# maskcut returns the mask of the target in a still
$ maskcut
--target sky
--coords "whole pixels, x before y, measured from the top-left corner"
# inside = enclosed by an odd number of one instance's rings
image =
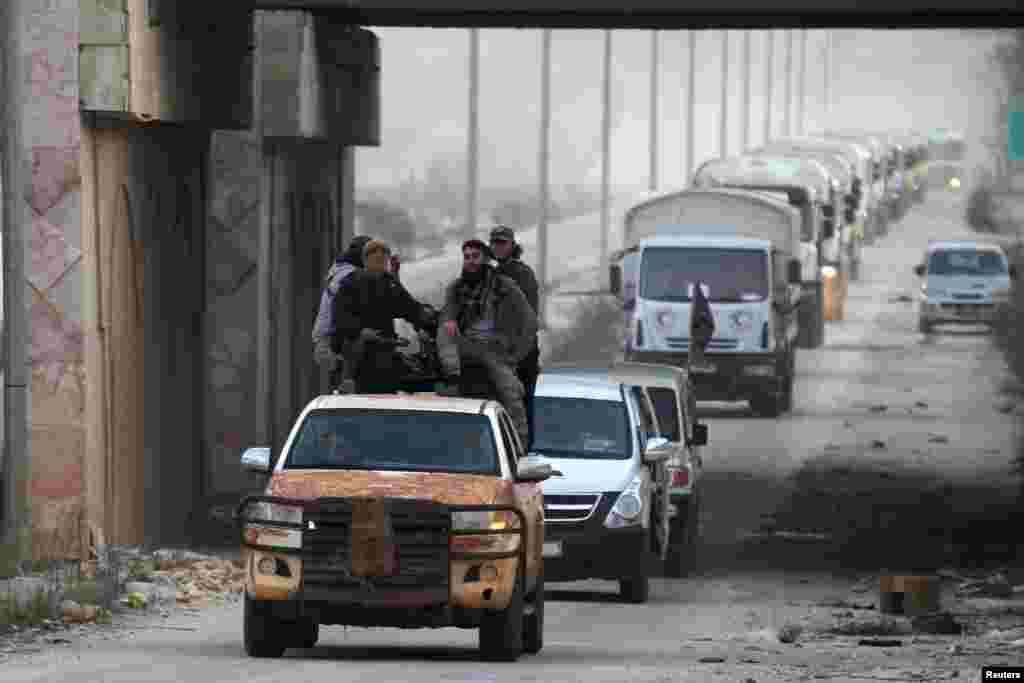
[[[991,85],[985,79],[987,56],[1000,32],[941,30],[845,30],[832,31],[833,59],[831,126],[879,129],[950,127],[983,134],[992,121]],[[462,164],[467,156],[469,31],[462,29],[377,28],[382,54],[382,146],[357,151],[358,186],[393,185],[411,174],[420,176],[432,159]],[[541,32],[537,30],[491,29],[481,31],[479,168],[481,186],[536,186],[540,132]],[[560,30],[552,33],[552,72],[551,184],[600,184],[603,31]],[[611,182],[615,188],[645,188],[650,180],[650,98],[652,32],[624,30],[613,32]],[[686,86],[690,33],[685,31],[659,32],[658,179],[660,187],[684,184]],[[721,155],[722,31],[697,32],[695,163]],[[767,76],[767,31],[751,33],[751,96],[748,147],[763,141]],[[743,32],[729,31],[728,64],[727,152],[741,151]],[[824,124],[824,31],[808,31],[805,109],[808,131]],[[786,31],[774,31],[773,135],[783,134]],[[798,116],[799,71],[794,75],[792,121]],[[795,38],[794,64],[799,65],[799,37]]]

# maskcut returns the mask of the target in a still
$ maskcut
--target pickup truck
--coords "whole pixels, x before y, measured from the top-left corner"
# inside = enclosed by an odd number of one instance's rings
[[[544,522],[542,482],[561,473],[526,457],[506,412],[497,401],[421,394],[335,395],[315,397],[299,415],[279,455],[271,461],[270,448],[249,448],[242,455],[243,468],[270,475],[263,495],[243,498],[236,512],[247,571],[243,630],[245,651],[253,657],[281,657],[287,648],[311,648],[317,643],[320,625],[478,628],[480,653],[488,661],[515,661],[522,652],[537,653],[543,646],[544,600],[543,566]]]

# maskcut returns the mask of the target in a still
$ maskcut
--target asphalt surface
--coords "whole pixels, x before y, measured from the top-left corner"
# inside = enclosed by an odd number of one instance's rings
[[[911,271],[928,239],[960,235],[962,211],[955,200],[934,195],[865,252],[862,281],[851,284],[847,320],[828,324],[826,347],[799,353],[795,410],[778,420],[752,417],[744,406],[702,405],[710,431],[702,493],[702,542],[698,572],[686,580],[655,579],[649,605],[619,603],[615,584],[601,581],[548,585],[545,649],[514,664],[480,664],[474,631],[322,628],[320,645],[309,651],[290,650],[281,660],[248,659],[241,645],[242,612],[239,603],[193,613],[177,611],[167,618],[140,616],[120,629],[94,627],[89,635],[66,636],[69,642],[0,658],[0,681],[467,681],[682,681],[911,680],[976,679],[979,665],[1014,661],[1014,652],[950,655],[948,641],[933,639],[902,648],[859,647],[854,641],[812,636],[813,625],[835,616],[820,601],[849,595],[877,572],[923,562],[940,564],[956,560],[954,531],[974,539],[996,535],[984,531],[1011,513],[1004,505],[1016,494],[1010,470],[1017,418],[995,410],[996,386],[1006,367],[987,334],[942,331],[926,337],[917,333],[914,305],[899,298],[915,295],[918,284]],[[777,642],[776,629],[797,622],[808,630],[794,646]],[[772,532],[817,533],[822,540],[792,540]]]

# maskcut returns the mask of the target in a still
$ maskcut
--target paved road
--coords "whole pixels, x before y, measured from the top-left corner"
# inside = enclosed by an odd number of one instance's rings
[[[928,238],[952,236],[959,230],[959,207],[936,196],[865,252],[862,282],[852,285],[847,321],[829,325],[827,347],[799,354],[795,412],[779,420],[759,419],[728,405],[705,406],[710,429],[703,521],[705,539],[699,575],[683,580],[655,580],[650,605],[619,604],[611,594],[615,584],[600,582],[555,585],[549,595],[545,649],[512,665],[483,665],[476,660],[476,633],[456,630],[415,631],[324,628],[320,646],[272,661],[246,659],[241,648],[241,612],[238,604],[193,615],[179,613],[153,627],[109,638],[83,637],[30,656],[14,656],[0,666],[0,681],[466,681],[745,681],[796,681],[818,674],[833,681],[854,681],[851,675],[881,677],[896,666],[939,675],[999,660],[948,656],[945,644],[893,650],[804,638],[803,647],[783,646],[771,638],[771,631],[787,622],[830,617],[815,601],[846,592],[858,577],[843,575],[818,546],[757,542],[743,536],[773,514],[776,526],[816,525],[835,535],[844,528],[871,525],[813,497],[805,500],[799,495],[846,477],[839,493],[860,493],[868,506],[848,508],[868,514],[876,498],[886,495],[915,504],[919,491],[906,482],[885,493],[877,474],[911,469],[920,480],[942,475],[956,491],[983,480],[1004,480],[1014,436],[1014,419],[994,411],[994,382],[1003,365],[985,335],[952,334],[924,337],[916,332],[912,305],[895,298],[913,292],[918,284],[910,271]],[[859,558],[875,570],[890,563],[880,546]],[[702,663],[706,656],[724,656],[725,663]],[[858,472],[874,472],[876,478],[855,479]],[[993,503],[995,494],[989,490],[983,502]]]

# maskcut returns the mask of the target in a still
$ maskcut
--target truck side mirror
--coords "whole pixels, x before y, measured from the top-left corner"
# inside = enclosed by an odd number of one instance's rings
[[[1017,277],[1017,269],[1015,265],[1010,265],[1008,270],[1009,276],[1014,281]]]
[[[692,437],[690,443],[691,446],[705,446],[708,442],[708,428],[706,424],[694,424],[692,428]]]
[[[835,234],[835,223],[834,218],[828,217],[823,222],[823,239],[832,239]]]
[[[919,264],[914,267],[913,271],[917,276],[922,277],[925,275],[925,267],[923,264]]]
[[[791,259],[788,263],[788,270],[787,277],[789,284],[797,285],[802,283],[802,263],[797,259]]]
[[[613,295],[620,295],[622,288],[622,270],[620,264],[611,264],[609,267],[609,274],[610,290]]]

